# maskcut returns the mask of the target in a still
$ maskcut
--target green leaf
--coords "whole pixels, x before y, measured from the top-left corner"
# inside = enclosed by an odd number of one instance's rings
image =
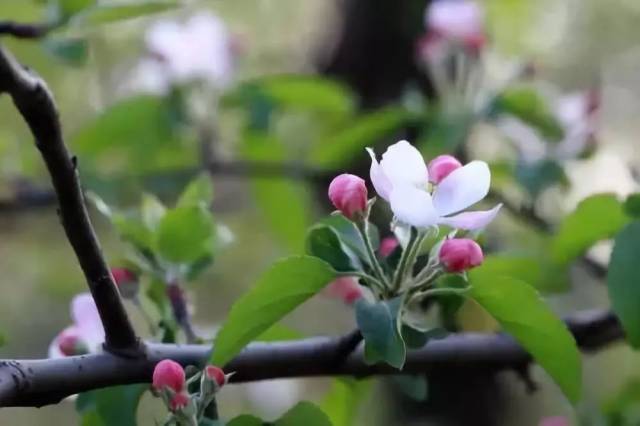
[[[331,388],[324,397],[320,407],[329,418],[332,426],[351,426],[355,424],[358,410],[372,390],[372,382],[366,380],[344,379],[333,379]]]
[[[302,333],[296,330],[278,323],[277,322],[255,339],[257,341],[265,342],[276,341],[281,341],[296,340],[301,339],[305,336]]]
[[[640,349],[640,285],[640,270],[639,266],[640,254],[640,221],[634,221],[626,226],[616,237],[609,265],[607,278],[609,295],[613,310],[619,318],[626,333],[627,340],[632,347]]]
[[[416,401],[426,401],[428,394],[428,385],[426,377],[422,375],[398,375],[392,376],[392,380],[399,390],[408,397]]]
[[[621,204],[613,194],[598,194],[585,199],[576,208],[572,213],[565,217],[551,243],[551,250],[553,258],[561,264],[567,263],[581,255],[594,244],[599,241],[613,237],[628,221]]]
[[[532,88],[523,86],[521,87],[513,87],[506,90],[496,99],[493,106],[494,113],[509,114],[514,116],[535,129],[545,138],[552,142],[560,141],[564,136],[564,130],[552,113],[544,98]]]
[[[538,196],[543,190],[553,185],[560,183],[566,183],[567,179],[563,168],[556,162],[552,160],[542,160],[532,164],[519,163],[515,171],[515,175],[518,182],[534,197]]]
[[[350,221],[341,215],[330,215],[320,221],[320,224],[326,225],[332,228],[339,237],[341,242],[348,248],[354,252],[358,257],[368,263],[369,263],[364,242],[359,232],[353,222]],[[377,228],[374,224],[369,224],[369,238],[374,250],[378,249],[380,241],[379,232]]]
[[[208,209],[213,200],[213,196],[214,192],[212,180],[210,176],[206,174],[201,174],[189,183],[180,196],[176,206],[186,206],[201,205]]]
[[[167,212],[160,222],[155,236],[158,253],[166,260],[176,263],[192,263],[211,254],[213,249],[214,229],[213,221],[209,212],[200,206],[188,206],[186,207],[178,207]]]
[[[336,169],[347,166],[356,158],[368,158],[364,148],[374,145],[378,141],[392,134],[405,125],[410,116],[406,110],[396,107],[390,107],[364,114],[350,121],[348,126],[317,144],[310,155],[310,159],[316,166]]]
[[[301,253],[304,249],[304,243],[307,230],[312,225],[311,214],[311,199],[309,187],[306,183],[285,178],[266,177],[251,179],[252,189],[259,208],[267,223],[275,234],[291,251]],[[245,136],[245,144],[244,153],[248,159],[253,160],[277,162],[287,161],[286,151],[283,145],[276,139],[266,134],[252,132]]]
[[[182,119],[175,105],[166,98],[148,95],[138,95],[115,103],[100,113],[97,117],[82,128],[71,140],[72,147],[80,153],[84,161],[90,164],[85,168],[109,175],[116,173],[126,173],[130,176],[132,170],[138,175],[155,172],[161,169],[171,169],[179,167],[190,166],[196,162],[195,151],[184,146],[179,124]]]
[[[353,259],[348,254],[340,241],[339,237],[333,229],[325,225],[317,225],[311,228],[307,236],[307,253],[323,260],[330,264],[336,271],[342,272],[359,270]]]
[[[87,27],[95,25],[111,23],[144,16],[169,10],[177,7],[180,3],[176,0],[165,0],[161,1],[155,0],[144,0],[133,3],[111,2],[102,2],[92,7],[88,8],[77,14],[71,20],[71,25],[77,27]]]
[[[356,321],[365,341],[365,361],[371,364],[381,361],[401,370],[405,362],[406,352],[405,344],[399,330],[398,312],[401,307],[401,297],[387,301],[371,303],[362,298],[356,302],[355,307]]]
[[[246,415],[241,415],[234,418],[227,423],[227,426],[263,426],[266,424],[262,420],[254,416],[244,414]]]
[[[304,401],[299,403],[287,412],[279,419],[275,422],[274,426],[299,426],[303,425],[308,426],[333,426],[327,416],[319,407],[312,403]]]
[[[628,196],[624,203],[624,210],[627,215],[634,218],[640,218],[640,193],[635,193]]]
[[[44,50],[53,57],[69,65],[76,66],[81,66],[86,64],[89,54],[89,47],[88,43],[85,39],[79,38],[47,37],[42,43]]]
[[[60,14],[64,17],[68,17],[73,15],[95,4],[97,0],[58,0],[57,4]]]
[[[534,288],[523,282],[509,277],[496,276],[480,267],[469,272],[472,284],[470,296],[500,323],[505,330],[515,338],[552,377],[571,401],[579,401],[581,389],[581,359],[575,340],[563,322],[557,318],[536,292]]]
[[[166,212],[166,208],[158,198],[152,194],[146,193],[142,195],[141,212],[143,222],[148,229],[155,230],[159,225]]]
[[[86,392],[80,395],[76,402],[76,408],[83,416],[83,426],[86,425],[96,426],[100,425],[137,426],[136,413],[140,399],[145,391],[149,389],[149,385],[144,384],[118,386]],[[102,423],[97,423],[99,419]]]
[[[404,323],[401,327],[401,333],[403,340],[408,348],[418,349],[424,347],[430,339],[438,340],[446,337],[449,333],[443,328],[438,327],[427,331],[420,331]]]
[[[235,356],[240,350],[297,307],[317,293],[336,277],[335,273],[330,265],[320,259],[309,256],[292,256],[276,263],[260,277],[256,285],[240,298],[232,307],[227,319],[216,336],[211,360],[213,364],[223,366]]]
[[[258,83],[261,91],[278,105],[296,110],[308,110],[338,115],[347,115],[352,113],[355,108],[352,94],[346,86],[335,81],[319,77],[295,75],[268,77]]]

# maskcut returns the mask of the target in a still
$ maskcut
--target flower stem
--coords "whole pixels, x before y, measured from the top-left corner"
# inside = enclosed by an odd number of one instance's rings
[[[369,262],[379,282],[383,283],[385,289],[389,287],[389,281],[376,257],[375,253],[371,244],[368,232],[369,230],[369,224],[368,219],[364,218],[361,220],[356,221],[356,226],[359,231],[364,243],[368,258],[369,258]]]
[[[443,295],[455,295],[464,296],[470,291],[471,287],[455,288],[448,287],[446,288],[433,288],[429,289],[416,293],[414,297],[425,297]]]

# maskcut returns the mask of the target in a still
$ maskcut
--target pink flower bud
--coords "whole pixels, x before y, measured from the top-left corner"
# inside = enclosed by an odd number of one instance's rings
[[[152,387],[159,391],[167,387],[177,394],[182,393],[185,387],[185,372],[181,365],[174,361],[166,359],[159,362],[155,367],[153,374]]]
[[[381,257],[385,258],[389,256],[398,247],[399,243],[396,237],[391,236],[385,238],[380,242],[379,253]]]
[[[82,339],[74,328],[64,329],[58,336],[57,339],[58,348],[64,356],[69,356],[80,355],[85,354],[89,352],[87,344]]]
[[[461,272],[480,265],[483,261],[483,253],[481,248],[475,241],[470,239],[461,238],[459,239],[450,239],[445,241],[440,248],[439,257],[440,262],[448,272]]]
[[[223,370],[217,366],[211,365],[207,365],[205,369],[204,373],[208,379],[212,381],[216,384],[219,389],[226,384],[227,378]]]
[[[137,294],[139,289],[139,281],[137,275],[132,271],[126,268],[112,268],[111,272],[115,282],[123,298],[130,299],[134,298]]]
[[[170,411],[174,413],[184,408],[188,405],[190,401],[189,396],[186,392],[180,392],[172,396],[169,402],[169,407]]]
[[[335,207],[346,217],[353,220],[356,215],[365,211],[367,204],[367,189],[364,180],[357,176],[350,174],[341,174],[333,179],[329,187],[328,196]]]
[[[484,11],[475,1],[467,0],[438,0],[432,2],[426,11],[425,18],[425,23],[429,30],[441,34],[445,37],[460,41],[464,41],[483,33],[484,19]]]
[[[363,296],[363,291],[361,287],[353,277],[339,277],[332,282],[325,288],[324,293],[327,297],[342,300],[345,304],[350,305]]]
[[[432,183],[437,184],[439,183],[452,172],[459,168],[463,165],[454,157],[450,155],[440,155],[432,160],[428,165],[429,178]]]

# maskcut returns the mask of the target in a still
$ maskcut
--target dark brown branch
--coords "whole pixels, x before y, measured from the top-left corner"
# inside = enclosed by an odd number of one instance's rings
[[[203,365],[209,357],[210,345],[182,345],[149,344],[144,357],[126,358],[107,353],[57,359],[41,360],[0,361],[0,406],[39,406],[56,403],[67,396],[92,389],[124,384],[149,383],[155,363],[167,357],[185,365]],[[385,364],[367,365],[363,359],[362,348],[344,355],[345,342],[354,342],[355,332],[343,337],[317,337],[296,341],[252,344],[225,367],[226,371],[235,371],[232,382],[245,382],[284,377],[345,376],[363,377],[373,375],[397,374],[397,370]],[[408,352],[404,373],[428,373],[433,371],[454,368],[458,371],[496,371],[508,369],[519,371],[532,361],[530,355],[507,334],[458,333],[440,340],[430,341],[424,348]],[[584,352],[594,351],[624,337],[619,323],[611,313],[602,311],[589,311],[577,314],[567,319],[566,323]],[[345,355],[343,362],[335,361]]]
[[[86,209],[77,170],[77,160],[69,154],[64,142],[56,105],[45,83],[36,75],[23,67],[8,53],[0,47],[0,93],[4,92],[8,93],[33,134],[36,145],[46,163],[59,204],[59,214],[66,234],[75,252],[97,306],[105,330],[107,350],[123,353],[138,354],[140,345],[126,313],[95,234]]]
[[[0,35],[9,35],[17,38],[26,39],[37,39],[46,36],[51,30],[55,28],[55,25],[50,23],[21,23],[10,21],[0,21]]]

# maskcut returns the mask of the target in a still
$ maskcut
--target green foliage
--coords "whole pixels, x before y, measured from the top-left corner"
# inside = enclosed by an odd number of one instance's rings
[[[355,305],[356,321],[365,341],[365,359],[367,363],[372,364],[383,361],[398,369],[402,369],[405,362],[406,352],[405,344],[400,333],[400,323],[398,315],[403,301],[399,297],[394,299],[386,301],[371,303],[362,298],[357,301]]]
[[[541,136],[551,142],[556,142],[560,140],[564,137],[564,130],[551,111],[547,103],[537,91],[530,87],[522,86],[517,86],[505,90],[496,98],[493,105],[493,114],[506,114],[514,116],[535,129],[539,132]]]
[[[257,341],[265,342],[276,341],[283,341],[303,339],[304,335],[296,330],[278,323],[277,322],[255,339]]]
[[[137,408],[143,393],[150,387],[143,384],[137,384],[133,385],[117,386],[81,393],[76,401],[76,410],[82,415],[82,426],[109,426],[113,425],[124,426],[137,426],[136,417]]]
[[[640,270],[639,266],[640,254],[640,221],[634,221],[626,226],[616,237],[613,251],[610,260],[607,279],[609,295],[613,310],[619,318],[626,333],[628,343],[635,348],[640,348],[640,288],[638,284],[640,280]]]
[[[338,235],[331,227],[319,224],[311,228],[307,236],[307,253],[323,260],[330,264],[335,270],[340,272],[355,271],[360,269],[356,263],[357,259],[350,255],[342,244]]]
[[[392,381],[400,391],[408,397],[416,401],[425,401],[428,396],[428,383],[426,377],[422,375],[397,375],[392,377]]]
[[[378,141],[392,135],[405,125],[410,117],[409,113],[405,110],[397,107],[389,107],[363,114],[351,120],[348,125],[329,136],[321,139],[315,146],[310,156],[311,164],[332,169],[347,167],[354,158],[367,158],[365,148],[373,145]]]
[[[81,66],[86,64],[89,54],[89,48],[88,43],[84,38],[61,37],[54,37],[47,37],[42,43],[44,50],[52,56],[66,64],[74,66]]]
[[[278,262],[262,275],[255,286],[241,297],[232,307],[230,313],[216,337],[211,362],[216,365],[223,366],[235,356],[245,346],[290,312],[321,290],[337,276],[329,264],[317,258],[309,256],[293,256]]]
[[[567,263],[581,255],[596,242],[613,237],[629,220],[625,214],[622,205],[613,194],[598,194],[583,200],[572,213],[565,217],[551,243],[551,251],[554,259],[561,264]]]
[[[156,245],[159,255],[166,260],[177,264],[184,263],[188,264],[212,255],[215,232],[211,215],[201,206],[188,206],[186,207],[178,207],[167,212],[159,223],[156,235]]]
[[[354,110],[354,101],[350,90],[343,85],[332,80],[320,77],[296,75],[284,75],[286,76],[267,77],[256,83],[263,94],[272,100],[275,104],[284,108],[290,108],[296,110],[306,110],[337,115],[350,115]]]
[[[516,179],[529,193],[532,197],[536,197],[545,189],[556,184],[566,184],[567,180],[564,170],[560,164],[552,160],[545,159],[532,164],[527,164],[521,163],[517,165],[515,172]]]
[[[227,423],[227,426],[264,426],[265,423],[260,419],[254,416],[250,415],[241,415],[234,418]]]
[[[98,25],[111,23],[141,17],[155,13],[163,12],[177,7],[180,3],[176,0],[143,0],[134,2],[121,2],[111,1],[101,2],[90,7],[85,7],[71,18],[70,26],[88,28]],[[83,0],[74,0],[78,3]]]
[[[105,110],[91,122],[80,130],[71,141],[71,145],[79,151],[85,161],[95,161],[91,166],[103,174],[126,173],[143,174],[163,169],[195,164],[195,154],[193,149],[187,150],[182,145],[182,137],[180,133],[181,113],[179,107],[168,98],[148,95],[140,95],[117,102]]]
[[[640,218],[640,193],[635,193],[628,196],[624,203],[624,209],[626,214],[631,217],[636,218]]]
[[[365,244],[361,236],[354,223],[345,218],[343,215],[337,214],[321,219],[320,224],[329,226],[338,235],[340,240],[343,245],[354,253],[358,258],[363,260],[368,263],[369,261],[366,254]],[[374,250],[378,249],[380,241],[379,232],[377,228],[374,224],[370,224],[368,230],[371,243]]]
[[[317,406],[312,403],[305,401],[299,403],[287,412],[279,419],[275,422],[274,426],[298,426],[302,425],[309,426],[333,426],[325,413]]]
[[[68,17],[73,15],[95,4],[97,0],[59,0],[55,2],[58,7],[58,13],[64,17]]]
[[[320,407],[329,418],[332,426],[351,426],[355,423],[358,409],[366,397],[372,392],[372,381],[349,379],[334,379],[331,387],[328,393],[324,397]]]
[[[1,332],[0,333],[0,347],[1,347],[5,345],[7,340],[5,335]]]
[[[469,275],[472,284],[470,296],[500,323],[502,327],[518,341],[550,375],[560,387],[569,400],[576,402],[580,399],[581,385],[581,365],[580,354],[575,341],[563,322],[557,318],[532,287],[525,283],[510,277],[498,276],[479,268],[471,271]]]
[[[203,173],[189,183],[180,196],[177,203],[177,207],[201,206],[207,208],[209,207],[213,200],[214,190],[211,177]]]
[[[274,235],[282,241],[290,251],[300,253],[303,249],[303,245],[306,233],[311,224],[311,200],[308,186],[303,182],[294,179],[268,176],[270,177],[258,177],[251,179],[251,183],[256,202],[267,223],[274,232]],[[263,133],[251,132],[245,135],[244,146],[245,159],[276,163],[288,161],[285,148],[277,138]]]

